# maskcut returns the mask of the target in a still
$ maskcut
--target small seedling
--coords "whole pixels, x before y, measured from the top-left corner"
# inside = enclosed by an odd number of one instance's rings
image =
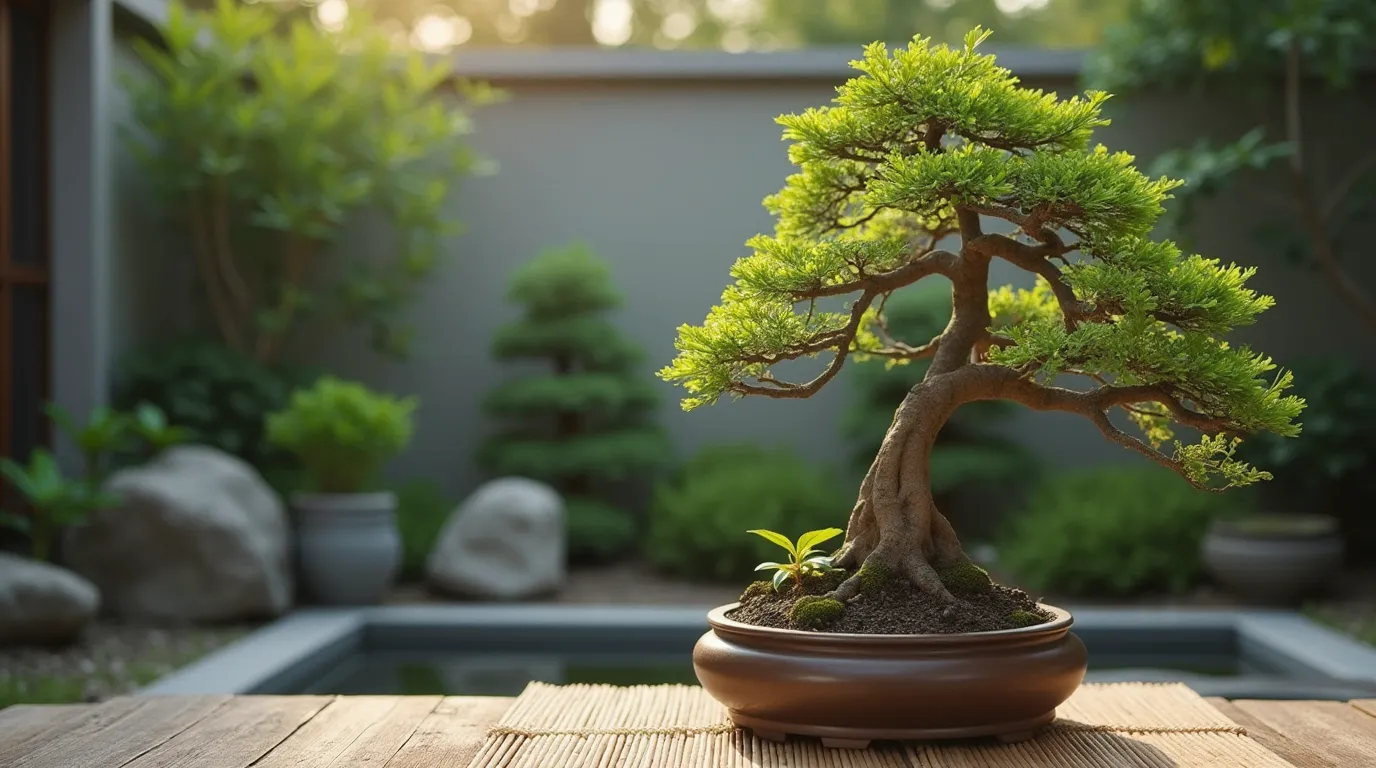
[[[801,535],[795,543],[782,534],[770,530],[756,529],[747,531],[778,545],[786,550],[790,559],[785,563],[765,562],[756,566],[755,571],[775,570],[771,582],[776,592],[786,580],[791,578],[801,588],[804,576],[830,572],[836,570],[832,565],[831,558],[815,546],[844,533],[840,528],[829,528],[807,532]]]

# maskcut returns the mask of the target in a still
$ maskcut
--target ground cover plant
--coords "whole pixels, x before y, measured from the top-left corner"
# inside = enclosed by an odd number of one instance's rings
[[[686,387],[685,410],[714,403],[724,396],[809,397],[834,378],[849,358],[931,359],[927,373],[908,391],[860,488],[841,545],[831,556],[834,584],[807,600],[827,615],[807,627],[883,632],[996,630],[1023,626],[1038,609],[1025,594],[995,584],[968,558],[954,529],[933,502],[930,456],[937,434],[956,409],[966,403],[998,399],[1087,418],[1110,441],[1151,458],[1202,490],[1221,490],[1269,479],[1269,474],[1234,457],[1242,437],[1255,432],[1298,435],[1302,399],[1286,394],[1293,379],[1262,355],[1222,339],[1231,329],[1250,323],[1274,301],[1245,287],[1254,270],[1220,263],[1148,237],[1176,181],[1144,177],[1129,155],[1089,144],[1107,94],[1093,91],[1066,100],[1026,87],[976,48],[988,35],[977,29],[955,50],[918,37],[904,50],[870,45],[831,105],[780,118],[797,172],[765,203],[776,218],[775,233],[755,237],[730,272],[734,280],[702,325],[680,327],[676,357],[659,375]],[[951,282],[951,319],[930,339],[895,339],[884,323],[884,303],[895,290],[938,275]],[[1036,281],[1032,288],[990,288],[990,265],[997,259],[1019,268]],[[823,370],[804,382],[784,379],[803,358],[829,356]],[[795,594],[752,586],[745,601],[800,601]],[[1175,437],[1174,424],[1200,433],[1194,441]],[[1066,373],[1090,383],[1077,389],[1062,384]],[[871,614],[874,621],[856,624],[847,616]]]

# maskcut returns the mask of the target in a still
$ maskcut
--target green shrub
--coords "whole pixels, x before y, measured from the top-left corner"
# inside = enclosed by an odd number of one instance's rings
[[[371,486],[385,462],[409,444],[413,431],[412,414],[417,404],[415,397],[398,398],[374,393],[360,384],[323,376],[312,388],[294,391],[286,409],[269,415],[267,421],[267,438],[271,443],[292,453],[300,460],[306,487],[314,491],[329,493],[355,493]]]
[[[1153,466],[1094,468],[1050,476],[1034,490],[1024,511],[1014,519],[998,547],[1000,565],[1028,588],[1066,594],[1115,597],[1157,592],[1181,593],[1194,587],[1204,578],[1199,547],[1213,519],[1240,514],[1240,498],[1196,490],[1171,471]]]
[[[572,562],[602,562],[627,553],[635,541],[636,521],[632,511],[616,503],[627,481],[652,476],[671,459],[668,438],[652,418],[659,399],[655,383],[639,370],[642,351],[605,316],[622,302],[608,264],[582,245],[574,245],[544,252],[514,272],[507,297],[522,307],[522,316],[498,330],[492,349],[498,360],[539,360],[545,370],[503,383],[483,400],[484,411],[502,423],[502,428],[481,446],[476,459],[489,474],[522,476],[546,482],[560,492],[566,503],[569,556]]]
[[[118,371],[114,407],[124,410],[135,409],[139,403],[149,403],[161,409],[170,423],[187,428],[193,441],[214,447],[243,459],[265,474],[291,464],[291,458],[268,443],[264,435],[266,415],[286,406],[293,385],[308,385],[314,377],[306,373],[266,366],[215,342],[187,341],[144,349],[123,360]]]
[[[658,569],[690,579],[727,580],[748,578],[758,563],[776,558],[778,547],[759,537],[745,535],[749,529],[766,529],[794,536],[806,531],[846,525],[852,501],[830,473],[809,463],[790,450],[739,444],[708,447],[686,462],[671,479],[657,487],[646,542],[646,556]]]
[[[412,480],[392,489],[397,498],[396,521],[403,545],[402,577],[406,579],[418,579],[424,577],[426,561],[456,504],[437,483],[425,480]]]

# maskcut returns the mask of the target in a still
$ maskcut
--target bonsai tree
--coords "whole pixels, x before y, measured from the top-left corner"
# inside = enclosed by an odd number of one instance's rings
[[[1230,329],[1253,322],[1274,300],[1244,287],[1254,271],[1183,253],[1172,243],[1147,238],[1175,181],[1147,178],[1134,168],[1132,156],[1088,145],[1108,94],[1092,91],[1068,100],[1025,87],[976,48],[988,35],[976,28],[957,50],[918,37],[905,50],[872,43],[854,66],[861,74],[841,86],[833,105],[779,118],[798,171],[764,204],[777,218],[776,234],[756,236],[730,273],[735,280],[701,325],[680,327],[676,358],[659,375],[686,388],[685,410],[713,403],[723,396],[810,397],[833,379],[851,356],[931,361],[926,374],[905,395],[859,490],[842,543],[829,562],[849,574],[826,597],[841,602],[858,594],[867,573],[905,579],[915,589],[947,604],[991,588],[987,574],[972,564],[952,527],[933,502],[930,458],[937,433],[960,405],[1006,399],[1038,411],[1059,411],[1087,418],[1109,441],[1152,458],[1203,490],[1248,485],[1271,476],[1233,457],[1242,436],[1262,430],[1295,436],[1303,400],[1285,394],[1293,379],[1268,358],[1221,339]],[[935,275],[950,281],[952,313],[944,329],[930,339],[893,339],[884,320],[885,302],[894,291]],[[993,260],[1008,262],[1035,277],[1035,288],[989,290]],[[786,381],[776,365],[828,354],[826,367],[806,381]],[[1201,432],[1194,443],[1173,438],[1172,423]],[[1143,433],[1136,437],[1110,415],[1122,411]],[[1075,389],[1061,384],[1062,374],[1076,374],[1089,385]],[[826,308],[841,296],[851,298],[842,308]]]
[[[612,502],[616,484],[665,465],[671,452],[663,431],[645,420],[658,401],[652,381],[636,372],[643,353],[602,315],[622,302],[612,282],[609,267],[582,245],[576,245],[548,251],[515,272],[507,297],[524,307],[521,318],[499,329],[492,348],[495,356],[504,360],[533,359],[547,362],[547,372],[505,383],[487,397],[483,405],[489,413],[507,422],[507,427],[480,449],[479,463],[492,474],[524,476],[550,483],[566,498],[569,555],[576,560],[604,560],[625,552],[634,539],[635,523],[631,513]]]

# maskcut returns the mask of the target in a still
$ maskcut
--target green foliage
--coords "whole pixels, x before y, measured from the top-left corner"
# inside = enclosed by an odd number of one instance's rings
[[[478,462],[489,474],[523,476],[550,483],[565,496],[568,518],[569,554],[575,562],[607,561],[625,553],[633,542],[636,524],[630,513],[613,502],[620,485],[666,465],[670,452],[666,434],[649,419],[659,399],[652,382],[638,375],[642,352],[605,317],[622,302],[607,264],[581,243],[546,251],[514,272],[507,297],[522,307],[522,316],[498,330],[492,353],[502,360],[544,360],[549,370],[502,384],[482,401],[486,413],[504,422],[504,428],[479,447]]]
[[[786,562],[766,561],[756,566],[755,571],[775,570],[771,582],[772,587],[777,591],[784,582],[791,579],[801,590],[804,576],[832,572],[831,558],[816,546],[841,534],[843,530],[839,528],[829,528],[803,533],[795,543],[784,535],[770,530],[756,529],[747,531],[783,548],[789,556]]]
[[[268,415],[266,425],[267,438],[270,443],[294,454],[301,462],[309,489],[323,493],[356,493],[370,487],[385,463],[409,444],[413,431],[412,414],[418,404],[415,397],[397,398],[372,392],[363,385],[326,376],[317,380],[312,388],[294,390],[285,409]]]
[[[186,442],[194,435],[187,427],[171,424],[162,409],[151,403],[139,401],[130,413],[105,406],[98,407],[89,414],[84,424],[77,423],[65,410],[53,403],[47,403],[43,410],[80,452],[83,460],[83,476],[87,482],[98,486],[105,479],[115,462],[146,459],[172,446]]]
[[[439,262],[442,239],[459,231],[444,209],[455,178],[487,168],[465,143],[472,130],[469,108],[491,102],[497,94],[485,86],[452,81],[448,62],[428,62],[420,52],[394,52],[387,35],[355,11],[342,31],[325,34],[304,19],[284,26],[269,8],[218,0],[211,11],[189,11],[174,1],[160,30],[162,45],[136,40],[136,52],[153,77],[126,81],[135,125],[127,142],[175,217],[184,218],[192,236],[188,254],[194,254],[220,334],[228,345],[266,362],[274,359],[303,319],[363,326],[380,352],[404,354],[411,332],[396,323],[396,315]],[[385,215],[397,234],[395,248],[378,259],[323,271],[324,253],[354,215],[369,210]],[[448,92],[453,84],[464,101],[456,104]]]
[[[90,479],[75,480],[64,477],[52,454],[43,448],[31,452],[27,466],[0,456],[0,477],[15,490],[31,511],[30,517],[11,511],[0,511],[0,527],[7,527],[28,535],[32,558],[44,561],[49,558],[55,536],[62,527],[82,522],[96,509],[118,503],[118,498],[101,490],[98,481]]]
[[[1366,228],[1376,207],[1376,152],[1357,152],[1338,141],[1349,129],[1345,120],[1310,120],[1307,92],[1318,84],[1331,92],[1351,92],[1358,80],[1357,74],[1376,51],[1376,5],[1366,0],[1158,0],[1134,5],[1125,23],[1110,30],[1104,47],[1088,60],[1087,79],[1096,87],[1111,88],[1132,96],[1163,89],[1210,92],[1248,100],[1255,114],[1279,116],[1226,141],[1204,136],[1189,146],[1165,152],[1154,167],[1189,182],[1173,207],[1170,224],[1187,237],[1204,201],[1246,183],[1249,203],[1272,208],[1256,218],[1258,243],[1297,262],[1325,269],[1334,285],[1348,285],[1336,294],[1371,325],[1376,324],[1376,300],[1347,269],[1341,257],[1366,253]],[[1261,174],[1286,159],[1285,174]]]
[[[1084,470],[1048,477],[1033,493],[1024,512],[1017,516],[998,544],[1000,565],[1029,588],[1071,595],[1122,597],[1140,594],[1185,592],[1201,583],[1204,575],[1199,546],[1213,520],[1242,513],[1238,497],[1207,493],[1191,487],[1172,472],[1153,466],[1131,466]]]
[[[572,497],[565,500],[568,554],[571,561],[595,563],[611,561],[625,554],[634,546],[637,532],[635,522],[624,509],[595,499],[583,497]]]
[[[172,423],[185,426],[197,442],[214,447],[247,461],[266,476],[291,466],[291,457],[270,445],[264,437],[266,415],[285,407],[293,386],[310,384],[314,377],[303,373],[266,365],[217,343],[189,341],[141,350],[120,362],[114,401],[119,408],[129,409],[144,401],[162,409]]]
[[[665,572],[691,579],[728,580],[738,577],[772,555],[772,545],[762,538],[742,536],[744,530],[792,527],[814,530],[844,524],[850,512],[849,500],[831,475],[806,461],[790,450],[742,444],[727,444],[705,448],[682,465],[671,478],[657,487],[644,552],[652,564]]]
[[[456,505],[437,483],[423,480],[413,480],[393,489],[397,499],[396,522],[403,546],[402,577],[410,579],[420,579],[424,577],[426,562],[438,539],[443,527]]]
[[[834,622],[844,611],[844,604],[837,600],[813,595],[808,595],[798,599],[789,611],[789,621],[797,629],[819,630]]]
[[[973,347],[972,356],[1048,384],[1062,374],[1083,375],[1105,386],[1142,388],[1144,404],[1109,402],[1130,410],[1153,450],[1174,437],[1168,425],[1177,418],[1209,433],[1165,458],[1196,486],[1232,487],[1270,477],[1235,458],[1232,434],[1268,431],[1293,437],[1303,401],[1286,393],[1293,379],[1264,356],[1222,340],[1234,328],[1249,324],[1274,302],[1244,286],[1254,271],[1183,253],[1173,243],[1146,240],[1178,180],[1149,178],[1135,169],[1131,155],[1088,146],[1107,94],[1095,90],[1069,99],[1022,87],[1009,71],[975,49],[988,35],[976,28],[954,49],[917,36],[905,50],[871,44],[830,106],[778,118],[798,170],[764,205],[777,216],[774,237],[756,237],[732,270],[733,281],[702,325],[679,328],[678,355],[658,375],[685,388],[684,410],[715,402],[724,395],[809,396],[830,380],[849,353],[903,360],[930,350],[927,338],[895,339],[883,331],[890,294],[934,274],[967,275],[987,259],[1001,258],[1049,282],[1030,290],[995,289],[989,296],[991,338],[975,340],[967,329],[951,342]],[[805,384],[782,381],[774,373],[775,364],[830,354],[827,370]],[[984,215],[1012,222],[1029,245],[1004,235],[974,233],[968,224]],[[940,240],[963,231],[960,254],[936,250]],[[845,312],[824,310],[818,302],[853,296]],[[964,323],[984,320],[962,300]]]
[[[1035,457],[1015,441],[1002,437],[989,428],[1010,414],[1013,405],[999,400],[967,404],[958,410],[939,433],[931,457],[931,478],[933,494],[940,496],[965,488],[991,483],[1005,486],[1035,470]],[[854,466],[863,471],[870,466],[893,419],[893,413],[911,388],[923,379],[930,361],[882,360],[857,353],[855,363],[846,370],[851,401],[842,416],[842,433],[853,445]],[[891,294],[882,313],[886,333],[896,338],[917,340],[936,337],[944,329],[950,312],[950,284],[944,281],[918,284]],[[998,317],[994,298],[991,294],[991,313]],[[878,314],[868,320],[872,324],[879,319]]]

